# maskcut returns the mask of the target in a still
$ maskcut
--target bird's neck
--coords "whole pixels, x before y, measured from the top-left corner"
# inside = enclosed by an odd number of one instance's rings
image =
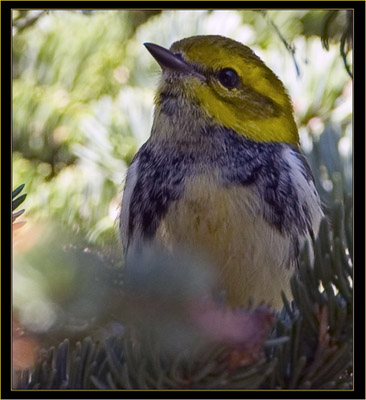
[[[150,138],[154,141],[173,141],[178,144],[187,144],[191,143],[196,145],[204,139],[200,133],[204,128],[213,123],[212,118],[205,114],[199,106],[191,101],[181,96],[175,96],[171,94],[160,94],[157,100],[154,115],[154,119]]]

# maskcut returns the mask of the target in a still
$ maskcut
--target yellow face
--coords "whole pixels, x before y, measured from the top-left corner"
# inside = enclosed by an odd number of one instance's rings
[[[171,46],[170,51],[181,56],[198,74],[182,74],[182,87],[186,96],[190,97],[199,104],[202,109],[219,123],[254,140],[262,142],[268,141],[283,142],[298,145],[299,141],[298,132],[293,116],[293,112],[290,100],[282,83],[272,71],[253,53],[251,49],[233,40],[218,36],[196,36],[176,42]],[[204,76],[205,81],[198,76]]]

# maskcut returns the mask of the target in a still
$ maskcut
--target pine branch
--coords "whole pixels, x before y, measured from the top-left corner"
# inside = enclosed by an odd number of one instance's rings
[[[26,210],[22,209],[16,212],[15,211],[19,206],[19,205],[23,203],[27,195],[28,194],[19,195],[23,189],[25,185],[26,184],[23,184],[19,186],[12,192],[12,217],[13,229],[16,230],[18,229],[26,223],[25,221],[17,222],[15,222],[18,217],[22,215],[25,211]]]

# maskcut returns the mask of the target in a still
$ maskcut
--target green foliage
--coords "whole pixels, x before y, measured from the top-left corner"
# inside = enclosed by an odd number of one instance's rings
[[[323,20],[322,39],[323,45],[327,50],[329,47],[330,30],[332,30],[333,36],[338,36],[340,31],[342,32],[341,37],[338,39],[340,43],[340,53],[342,57],[344,64],[348,74],[352,77],[352,74],[347,59],[347,55],[353,46],[353,11],[349,10],[341,12],[338,10],[327,11],[327,13]]]
[[[12,192],[12,209],[14,212],[16,208],[21,204],[22,204],[25,199],[27,195],[25,194],[18,196],[23,189],[25,185],[23,184],[19,186]]]
[[[23,184],[19,186],[12,192],[12,218],[13,228],[14,230],[24,225],[26,223],[24,222],[25,221],[21,222],[14,223],[18,217],[22,215],[25,211],[24,209],[20,210],[16,212],[15,211],[19,206],[19,205],[23,203],[27,195],[28,194],[25,194],[19,195],[23,189],[25,185]]]

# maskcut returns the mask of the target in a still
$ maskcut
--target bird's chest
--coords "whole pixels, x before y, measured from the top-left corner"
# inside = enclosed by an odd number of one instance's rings
[[[192,242],[223,247],[228,244],[223,242],[231,242],[237,234],[260,215],[260,200],[252,187],[244,187],[223,185],[220,181],[219,175],[213,172],[192,177],[186,180],[182,196],[170,206],[168,211],[159,225],[158,234],[166,240],[170,239],[176,242]]]
[[[251,186],[224,186],[213,176],[199,176],[189,180],[186,185],[185,190],[181,198],[173,204],[159,225],[156,235],[157,240],[166,247],[173,249],[177,246],[184,246],[193,249],[204,256],[211,264],[216,266],[220,275],[230,303],[236,305],[244,303],[248,296],[252,296],[259,301],[266,299],[274,302],[274,296],[271,285],[275,282],[276,291],[279,287],[286,290],[285,283],[290,272],[289,265],[290,240],[269,224],[263,217],[261,211],[261,201],[259,197]]]

